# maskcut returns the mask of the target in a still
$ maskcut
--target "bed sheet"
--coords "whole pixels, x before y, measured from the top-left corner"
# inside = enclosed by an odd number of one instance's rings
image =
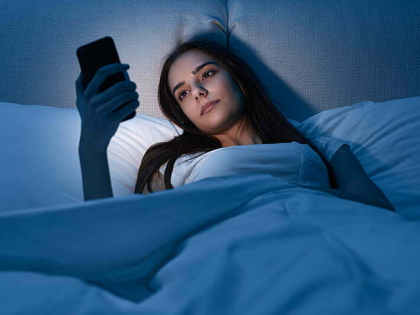
[[[203,314],[374,314],[417,314],[420,298],[420,222],[407,220],[399,214],[377,207],[335,197],[327,193],[303,188],[268,174],[247,173],[222,177],[209,178],[174,189],[147,195],[133,195],[89,201],[75,205],[17,210],[0,213],[0,297],[2,314]]]

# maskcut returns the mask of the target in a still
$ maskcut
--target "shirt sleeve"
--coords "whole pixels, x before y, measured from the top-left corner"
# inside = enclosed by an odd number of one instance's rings
[[[316,136],[318,137],[308,138],[324,155],[328,162],[330,162],[335,153],[336,153],[341,146],[346,145],[351,146],[345,141],[337,138],[325,136]]]
[[[187,160],[193,156],[194,154],[190,155],[183,155],[180,157],[178,157],[174,164],[173,170],[171,176],[171,183],[173,187],[178,187],[184,185],[187,177],[188,175],[188,167],[191,162],[187,161],[185,160]],[[165,164],[161,166],[159,170],[163,177],[165,173],[168,161]]]

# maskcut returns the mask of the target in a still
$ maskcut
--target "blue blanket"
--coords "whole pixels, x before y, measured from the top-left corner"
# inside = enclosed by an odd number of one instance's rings
[[[133,195],[95,200],[73,205],[13,211],[0,213],[0,282],[1,314],[201,314],[417,314],[420,296],[420,222],[407,220],[398,214],[381,208],[339,198],[324,192],[306,189],[267,174],[250,173],[230,176],[210,178],[177,188],[148,195]]]

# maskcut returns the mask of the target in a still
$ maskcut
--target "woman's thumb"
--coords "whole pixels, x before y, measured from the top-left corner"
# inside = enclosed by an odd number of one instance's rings
[[[76,91],[77,95],[82,95],[84,91],[84,88],[82,82],[83,77],[81,71],[80,73],[76,81],[75,80]]]

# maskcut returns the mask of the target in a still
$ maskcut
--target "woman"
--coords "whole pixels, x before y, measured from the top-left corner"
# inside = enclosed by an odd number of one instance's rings
[[[393,209],[386,197],[368,177],[348,146],[342,146],[333,157],[330,164],[316,146],[299,132],[277,109],[267,96],[260,82],[252,69],[240,58],[221,45],[212,42],[195,40],[177,46],[169,55],[164,63],[159,84],[159,104],[164,116],[184,130],[183,134],[169,141],[154,144],[146,151],[139,168],[135,193],[152,192],[152,183],[161,190],[174,188],[171,183],[171,175],[176,161],[179,157],[239,145],[286,143],[296,142],[309,145],[321,158],[327,167],[331,188],[310,186],[300,186],[326,192],[344,198]],[[82,119],[82,129],[79,147],[79,153],[82,170],[84,195],[86,200],[113,196],[106,153],[107,147],[119,124],[131,111],[139,105],[135,82],[130,81],[118,83],[100,94],[94,94],[108,75],[128,69],[127,65],[112,64],[100,69],[84,92],[80,84],[81,75],[76,82],[77,94],[77,106]],[[212,113],[204,111],[206,103],[216,101],[210,108]],[[166,162],[166,169],[161,179],[159,170]],[[129,105],[122,108],[118,108],[127,101],[132,101]],[[343,173],[351,166],[352,172]],[[348,164],[343,168],[343,162]]]

